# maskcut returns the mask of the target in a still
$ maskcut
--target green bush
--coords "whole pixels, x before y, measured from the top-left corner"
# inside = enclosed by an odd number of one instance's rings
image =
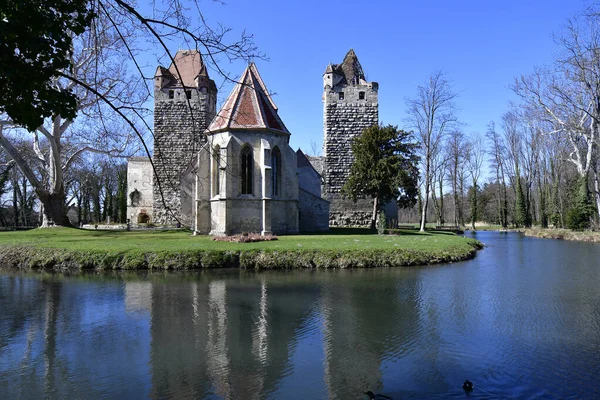
[[[590,224],[590,218],[591,214],[589,209],[586,205],[578,204],[569,210],[566,217],[566,224],[568,229],[577,230],[584,230],[589,228]]]
[[[386,216],[383,210],[378,213],[377,226],[377,230],[378,234],[382,235],[385,233],[386,229]]]

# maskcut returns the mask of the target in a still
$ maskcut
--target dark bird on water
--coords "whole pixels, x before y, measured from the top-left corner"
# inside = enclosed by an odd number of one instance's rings
[[[363,392],[372,400],[393,400],[392,397],[380,394],[375,394],[371,391],[366,391],[368,392]]]
[[[466,391],[472,391],[474,387],[474,385],[471,381],[467,380],[463,383],[463,384],[462,388]]]

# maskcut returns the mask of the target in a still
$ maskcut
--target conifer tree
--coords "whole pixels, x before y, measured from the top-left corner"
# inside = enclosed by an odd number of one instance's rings
[[[416,153],[417,146],[412,140],[412,134],[391,125],[386,126],[374,125],[365,130],[354,139],[351,147],[354,158],[349,177],[342,189],[342,193],[355,201],[360,197],[369,197],[373,199],[373,211],[371,225],[371,229],[375,229],[377,214],[382,205],[392,200],[397,200],[398,206],[406,207],[416,204],[418,189],[418,163],[419,159]]]

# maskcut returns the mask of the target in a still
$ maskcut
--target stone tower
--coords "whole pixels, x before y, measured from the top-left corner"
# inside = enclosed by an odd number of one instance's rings
[[[360,226],[369,225],[372,214],[372,201],[368,199],[360,200],[356,203],[342,197],[340,193],[341,189],[348,177],[353,158],[351,150],[351,144],[354,137],[360,135],[364,129],[378,123],[378,82],[367,82],[363,70],[355,52],[351,49],[346,55],[341,64],[329,64],[323,74],[324,132],[324,139],[323,146],[325,163],[323,173],[324,182],[323,196],[331,202],[330,209],[330,225],[343,225]]]
[[[158,67],[154,79],[154,149],[153,160],[156,171],[153,183],[153,222],[157,224],[173,225],[179,222],[189,226],[194,222],[190,220],[193,198],[191,190],[182,183],[185,171],[195,159],[197,153],[206,141],[204,131],[215,115],[217,90],[214,81],[209,78],[207,70],[198,51],[194,50],[177,51],[170,68]],[[190,210],[182,213],[182,209]]]

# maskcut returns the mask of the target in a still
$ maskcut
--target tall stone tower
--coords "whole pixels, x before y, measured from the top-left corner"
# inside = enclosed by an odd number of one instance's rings
[[[194,160],[200,148],[206,141],[204,131],[215,115],[217,90],[214,81],[209,78],[207,70],[198,51],[188,50],[177,52],[169,68],[158,66],[154,79],[154,149],[153,160],[156,171],[153,183],[153,222],[157,224],[175,225],[178,221],[189,226],[194,222],[190,219],[193,199],[190,185],[183,184],[184,174]],[[182,213],[182,209],[190,210]]]
[[[351,49],[346,55],[341,64],[329,64],[323,74],[324,132],[324,141],[323,146],[325,162],[323,171],[324,179],[323,196],[331,202],[330,209],[330,225],[339,225],[362,226],[369,225],[372,214],[372,201],[368,199],[362,199],[355,203],[348,199],[343,198],[340,193],[341,189],[348,177],[353,158],[351,147],[352,140],[366,128],[378,123],[378,82],[367,82],[363,70],[355,52]]]

